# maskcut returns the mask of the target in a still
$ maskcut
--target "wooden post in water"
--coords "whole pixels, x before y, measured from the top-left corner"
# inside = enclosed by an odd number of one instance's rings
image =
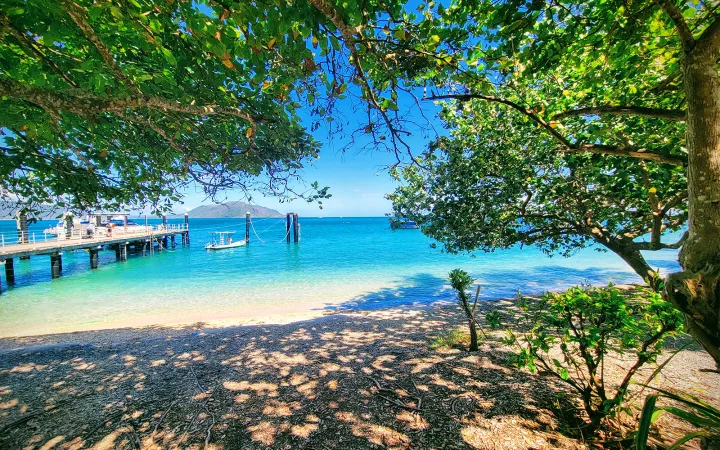
[[[246,227],[246,231],[245,236],[246,244],[249,244],[250,240],[250,213],[248,210],[246,213],[246,224],[245,222]]]
[[[51,269],[51,274],[52,278],[56,278],[60,277],[62,270],[62,258],[60,253],[54,253],[50,255]]]
[[[15,280],[14,277],[14,260],[11,258],[5,260],[5,267],[6,279],[8,284],[13,284]]]
[[[125,261],[127,261],[127,253],[128,243],[123,243],[125,244],[119,244],[120,254],[120,260],[124,262]]]
[[[65,233],[66,239],[68,239],[72,238],[73,226],[73,218],[72,214],[67,214],[65,217]]]
[[[99,266],[99,250],[96,248],[91,248],[90,250],[89,248],[90,264],[90,268],[93,269],[97,269]]]
[[[293,229],[294,241],[295,243],[299,243],[299,216],[296,212],[293,215]]]
[[[174,233],[171,237],[171,245],[173,249],[176,247],[176,241]]]
[[[290,232],[291,226],[291,221],[292,213],[287,213],[286,216],[286,239],[287,243],[291,242]]]
[[[18,236],[18,244],[25,243],[29,243],[28,224],[27,213],[21,212],[17,214],[16,220]]]
[[[147,249],[148,241],[147,239],[143,242],[142,251],[142,256],[146,256],[147,254]]]
[[[121,256],[120,251],[120,244],[116,244],[115,247],[116,260],[120,260]]]
[[[24,212],[19,212],[16,217],[16,221],[18,237],[18,244],[29,243],[28,222],[27,214]],[[31,256],[23,256],[19,258],[22,260],[29,260]]]
[[[167,230],[167,215],[165,214],[163,214],[162,218],[162,222],[163,228],[166,233]],[[163,238],[163,245],[166,249],[168,246],[168,238],[167,233]]]
[[[189,218],[188,213],[185,213],[184,217],[184,221],[186,229],[185,234],[185,240],[187,245],[191,244],[190,243],[189,232]]]

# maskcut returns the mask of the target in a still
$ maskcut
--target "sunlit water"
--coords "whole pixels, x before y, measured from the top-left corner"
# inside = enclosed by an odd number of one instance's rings
[[[116,262],[114,250],[101,252],[99,269],[90,271],[88,254],[83,250],[63,254],[63,272],[60,278],[51,280],[49,256],[37,256],[28,261],[15,261],[16,284],[9,287],[2,269],[2,294],[0,298],[0,336],[28,335],[96,328],[188,322],[334,309],[367,309],[454,299],[445,280],[452,268],[463,268],[472,274],[482,286],[482,297],[488,299],[512,296],[518,291],[529,293],[559,289],[584,282],[598,284],[636,282],[640,280],[621,259],[613,254],[586,249],[569,258],[549,258],[531,246],[475,256],[445,254],[429,245],[433,242],[416,230],[391,231],[386,218],[302,218],[302,243],[286,245],[283,219],[255,219],[254,224],[261,241],[253,233],[250,246],[211,252],[204,249],[211,231],[236,230],[238,239],[244,237],[244,219],[191,219],[191,245],[168,251],[146,257],[131,254],[126,262]],[[678,269],[675,250],[647,253],[651,266],[667,270]],[[15,227],[14,221],[0,221],[0,233],[13,234]],[[39,237],[50,222],[44,221],[30,227]]]

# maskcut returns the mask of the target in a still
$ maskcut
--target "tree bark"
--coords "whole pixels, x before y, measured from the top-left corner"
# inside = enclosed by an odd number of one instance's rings
[[[469,330],[470,334],[470,340],[469,351],[479,351],[478,341],[478,337],[475,318],[472,310],[470,307],[468,299],[465,296],[461,297],[461,302],[465,313],[467,317]]]
[[[686,138],[689,157],[688,164],[688,204],[689,222],[688,237],[680,252],[679,261],[684,271],[669,275],[665,283],[665,295],[685,316],[688,330],[710,354],[720,367],[720,84],[716,59],[720,48],[720,40],[716,33],[702,36],[690,50],[686,49],[682,63],[688,111]]]
[[[593,235],[596,241],[616,254],[622,259],[644,280],[645,280],[652,289],[657,290],[659,287],[661,279],[659,277],[658,273],[649,266],[643,256],[638,245],[631,240],[623,240],[607,237],[601,237]]]

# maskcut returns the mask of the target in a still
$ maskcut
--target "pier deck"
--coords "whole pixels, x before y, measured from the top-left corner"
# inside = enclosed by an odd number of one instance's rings
[[[154,240],[183,234],[187,232],[187,228],[182,227],[162,230],[154,230],[150,232],[128,233],[90,238],[56,239],[34,242],[13,244],[0,246],[0,261],[12,258],[51,254],[82,249],[96,248],[100,246],[119,244],[128,244],[150,240]]]
[[[186,223],[181,225],[169,225],[165,224],[155,227],[146,226],[138,229],[120,227],[92,236],[83,236],[84,231],[80,228],[76,234],[73,230],[66,236],[52,237],[48,239],[44,234],[42,240],[36,241],[35,234],[31,235],[25,231],[18,232],[18,242],[8,244],[4,235],[0,241],[0,261],[4,265],[7,284],[14,284],[15,280],[14,265],[14,258],[26,259],[34,256],[49,255],[52,279],[60,276],[62,272],[62,253],[77,250],[87,250],[90,258],[90,269],[97,269],[99,265],[98,252],[104,248],[114,248],[118,261],[127,261],[128,247],[141,248],[144,257],[148,252],[152,255],[156,243],[159,251],[168,247],[168,239],[175,247],[175,236],[180,236],[183,245],[189,244],[189,229],[186,217]]]

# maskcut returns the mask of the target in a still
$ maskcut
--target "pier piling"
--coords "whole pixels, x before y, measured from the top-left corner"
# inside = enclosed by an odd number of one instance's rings
[[[89,251],[90,261],[90,265],[91,269],[97,269],[99,266],[99,251],[98,249],[94,249],[90,248]]]
[[[170,239],[171,239],[171,245],[173,249],[176,247],[176,242],[175,235],[173,234]]]
[[[188,213],[185,213],[184,217],[185,229],[186,227],[185,238],[186,244],[188,245],[190,244],[189,231],[189,217]]]
[[[120,252],[120,244],[116,244],[115,246],[115,250],[116,260],[120,260],[121,257]]]
[[[73,215],[69,214],[65,216],[65,235],[66,239],[70,239],[72,238],[73,228]]]
[[[246,244],[249,244],[250,240],[250,213],[248,210],[246,213],[246,221],[245,226],[246,224],[246,229],[245,238]]]
[[[13,284],[15,280],[14,275],[14,260],[11,258],[5,260],[5,267],[6,279],[8,284]]]
[[[29,243],[28,222],[27,214],[23,212],[17,213],[16,221],[18,237],[18,244],[22,244]],[[23,260],[28,260],[31,258],[28,256],[21,256],[20,259]]]
[[[162,221],[163,229],[166,230],[167,230],[167,215],[165,214],[164,213],[162,217]],[[166,234],[163,238],[163,245],[166,249],[168,246],[168,237]]]
[[[126,244],[121,244],[119,245],[120,251],[120,260],[124,262],[125,261],[127,261],[127,253],[128,243],[124,243]]]
[[[290,232],[291,226],[291,221],[292,213],[287,213],[286,216],[286,239],[287,243],[291,242]]]
[[[297,243],[299,242],[299,216],[296,212],[293,215],[293,228],[294,242]]]
[[[51,274],[52,278],[56,278],[60,277],[62,270],[62,257],[60,253],[54,253],[50,255],[51,269]]]

